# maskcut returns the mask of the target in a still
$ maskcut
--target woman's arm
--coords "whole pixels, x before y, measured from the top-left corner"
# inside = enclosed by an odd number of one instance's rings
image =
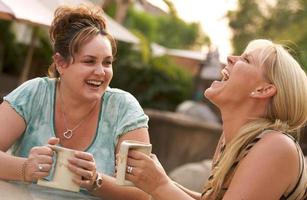
[[[127,161],[127,165],[134,167],[131,173],[126,173],[126,179],[132,181],[136,186],[152,196],[153,199],[158,200],[190,200],[194,199],[181,189],[174,184],[171,180],[166,174],[164,170],[161,166],[156,160],[149,156],[141,152],[131,150],[129,152],[129,156]]]
[[[23,180],[22,173],[22,166],[26,159],[13,156],[7,153],[6,152],[22,134],[26,126],[24,121],[22,117],[10,106],[8,102],[4,101],[0,106],[0,158],[1,162],[0,169],[0,179],[5,180]]]
[[[0,169],[0,179],[5,180],[26,181],[31,182],[43,177],[48,176],[52,163],[52,157],[53,153],[51,149],[46,146],[38,147],[33,147],[30,152],[28,158],[23,158],[14,156],[6,152],[22,134],[26,127],[25,121],[10,105],[10,104],[5,101],[0,105],[0,158],[1,162]],[[54,138],[50,138],[48,142],[50,144],[58,144],[58,139]],[[38,170],[38,163],[44,163],[45,170],[43,171]]]
[[[154,191],[151,194],[154,200],[175,200],[173,199],[180,200],[192,200],[197,199],[195,200],[200,200],[200,196],[194,196],[193,194],[192,196],[190,192],[187,193],[187,191],[180,188],[172,182],[168,183],[170,184],[162,185],[159,187]]]
[[[266,134],[250,151],[240,163],[236,171],[228,189],[223,199],[224,200],[240,199],[249,200],[254,200],[258,199],[265,200],[278,200],[287,191],[292,189],[298,179],[299,173],[299,157],[297,151],[296,146],[292,140],[286,136],[280,133],[274,132],[275,133]]]
[[[201,199],[201,194],[199,193],[188,189],[178,183],[174,181],[172,181],[172,183],[187,194],[194,199],[199,200],[197,199]],[[166,173],[162,165],[158,159],[155,154],[151,154],[150,158],[153,159],[153,160],[155,163],[160,169],[162,173],[166,175]]]
[[[150,196],[146,193],[139,189],[135,187],[120,186],[115,183],[116,178],[101,174],[102,176],[103,181],[102,183],[102,187],[93,192],[94,195],[111,200],[146,200],[150,199]],[[120,144],[124,140],[135,140],[143,142],[150,143],[149,138],[149,136],[147,128],[140,128],[135,130],[134,130],[127,133],[120,137],[116,147],[116,154],[118,153]]]
[[[194,199],[199,200],[201,199],[201,194],[199,193],[188,189],[178,183],[173,181],[174,184],[183,191]]]

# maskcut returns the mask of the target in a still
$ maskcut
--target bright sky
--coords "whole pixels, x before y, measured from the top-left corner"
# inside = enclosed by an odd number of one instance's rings
[[[212,44],[218,48],[220,53],[220,58],[222,62],[226,62],[226,57],[232,52],[230,43],[231,33],[228,27],[228,22],[225,16],[228,10],[233,10],[236,8],[236,4],[237,0],[175,0],[171,0],[174,4],[177,10],[180,17],[184,20],[189,22],[194,21],[200,22],[204,30],[209,36],[211,40]],[[162,2],[162,0],[150,0],[158,4]]]

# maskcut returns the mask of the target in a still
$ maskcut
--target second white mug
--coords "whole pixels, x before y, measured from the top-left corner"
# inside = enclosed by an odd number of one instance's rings
[[[121,143],[119,152],[119,156],[117,165],[116,182],[118,185],[129,186],[133,186],[135,185],[131,182],[125,179],[125,177],[127,169],[127,158],[129,150],[134,150],[142,152],[146,154],[146,155],[150,155],[152,150],[152,145],[147,143],[140,142],[138,141],[126,140]]]

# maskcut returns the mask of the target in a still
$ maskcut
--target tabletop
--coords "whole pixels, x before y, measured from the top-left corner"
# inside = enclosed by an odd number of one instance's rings
[[[66,200],[70,199],[79,200],[98,200],[99,198],[81,193],[72,192],[61,190],[49,188],[37,185],[38,184],[30,184],[19,182],[8,181],[4,181],[0,180],[0,200],[55,200]]]

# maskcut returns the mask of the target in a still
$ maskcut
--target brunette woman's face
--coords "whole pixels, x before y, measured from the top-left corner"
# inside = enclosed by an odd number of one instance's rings
[[[67,65],[63,71],[61,76],[63,80],[63,84],[67,87],[68,91],[77,96],[75,97],[91,100],[99,99],[107,89],[113,76],[112,61],[113,63],[112,48],[111,44],[108,38],[100,34],[95,36],[81,47],[78,53],[75,54],[74,58],[74,62]]]

